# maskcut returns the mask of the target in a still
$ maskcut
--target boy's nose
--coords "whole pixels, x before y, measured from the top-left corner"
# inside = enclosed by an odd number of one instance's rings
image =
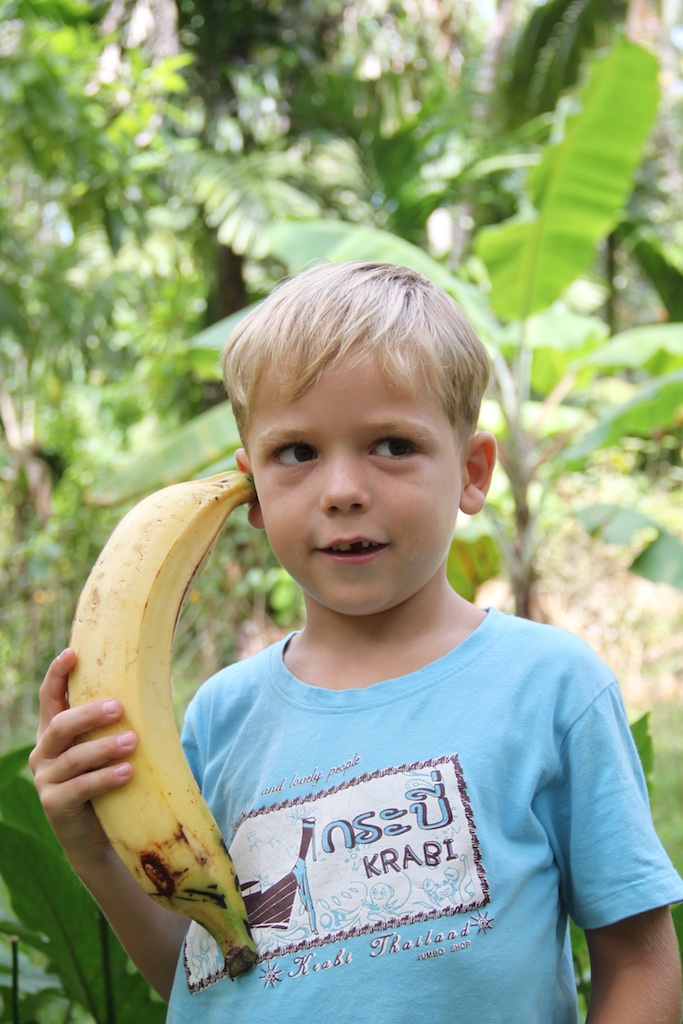
[[[329,462],[326,468],[321,496],[321,505],[324,511],[335,512],[362,511],[369,506],[370,500],[368,489],[360,469],[352,459],[346,458],[339,458]]]

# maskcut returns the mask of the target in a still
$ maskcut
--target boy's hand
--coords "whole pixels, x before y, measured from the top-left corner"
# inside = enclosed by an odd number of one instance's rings
[[[132,775],[132,766],[127,762],[115,763],[135,750],[137,735],[128,731],[80,743],[77,738],[93,729],[111,724],[121,718],[124,709],[118,700],[98,701],[72,709],[68,708],[67,691],[68,677],[76,662],[75,652],[68,647],[50,665],[40,690],[40,715],[35,747],[28,758],[40,800],[52,828],[76,870],[79,863],[85,866],[101,858],[109,848],[109,842],[90,804],[91,798],[125,784]]]

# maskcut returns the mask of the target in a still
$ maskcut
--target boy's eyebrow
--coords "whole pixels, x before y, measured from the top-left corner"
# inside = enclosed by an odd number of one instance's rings
[[[284,444],[288,444],[301,438],[305,432],[305,428],[294,427],[273,428],[260,435],[258,439],[258,446],[267,449],[276,448]]]
[[[371,420],[360,425],[359,429],[362,433],[371,435],[377,438],[389,436],[397,436],[408,435],[418,440],[427,440],[435,435],[434,429],[421,421],[415,420],[410,417],[396,418]],[[293,423],[282,427],[274,427],[261,434],[258,439],[258,448],[273,450],[284,445],[315,439],[317,428],[311,425]]]
[[[383,419],[368,423],[368,428],[369,432],[384,436],[408,434],[415,438],[427,438],[434,435],[434,429],[420,420],[415,420],[408,416],[399,418]]]

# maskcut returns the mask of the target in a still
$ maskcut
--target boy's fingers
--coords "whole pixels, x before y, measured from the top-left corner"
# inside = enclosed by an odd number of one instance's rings
[[[58,710],[42,730],[38,730],[36,745],[36,751],[40,750],[40,755],[43,759],[52,760],[58,758],[73,747],[79,737],[92,730],[110,725],[121,718],[123,711],[122,703],[117,700],[104,700],[83,705],[78,707]],[[110,756],[121,756],[119,753]],[[108,739],[114,740],[115,736]]]
[[[76,655],[73,649],[67,647],[50,664],[40,691],[40,714],[35,747],[29,758],[29,764],[35,776],[40,776],[41,784],[61,783],[84,773],[92,772],[112,761],[126,757],[135,747],[137,739],[133,733],[103,737],[94,744],[78,744],[77,739],[90,731],[117,722],[123,714],[122,703],[117,700],[96,701],[73,709],[68,706],[68,678],[76,663]]]
[[[88,776],[106,767],[112,767],[114,776],[122,774],[116,770],[122,765],[111,763],[130,756],[137,744],[137,737],[132,731],[124,732],[71,746],[59,757],[52,761],[46,774],[50,784],[59,784]],[[129,774],[129,767],[123,771],[124,776]]]
[[[66,648],[53,660],[48,669],[40,691],[40,711],[38,733],[39,738],[54,717],[68,707],[67,691],[68,677],[76,663],[76,655],[72,648]]]

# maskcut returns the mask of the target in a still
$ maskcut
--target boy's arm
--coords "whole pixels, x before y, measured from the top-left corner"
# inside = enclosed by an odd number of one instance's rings
[[[586,931],[591,964],[591,990],[586,1024],[681,1024],[682,1004],[680,955],[669,907],[663,907],[628,918],[609,926]]]
[[[120,720],[123,710],[118,701],[97,702],[72,709],[68,709],[67,692],[68,675],[75,663],[75,653],[68,648],[50,665],[40,692],[40,718],[35,747],[29,759],[37,791],[50,824],[74,869],[102,909],[126,951],[146,979],[165,1000],[169,998],[177,960],[188,923],[186,918],[162,907],[145,894],[115,853],[90,804],[90,798],[126,784],[132,773],[131,764],[119,760],[131,754],[138,738],[129,731],[78,744],[78,738],[91,730]]]
[[[189,920],[183,916],[162,907],[147,896],[110,847],[99,864],[91,872],[79,870],[79,876],[102,910],[122,945],[140,972],[165,1002],[169,1001],[174,978],[176,965]]]

